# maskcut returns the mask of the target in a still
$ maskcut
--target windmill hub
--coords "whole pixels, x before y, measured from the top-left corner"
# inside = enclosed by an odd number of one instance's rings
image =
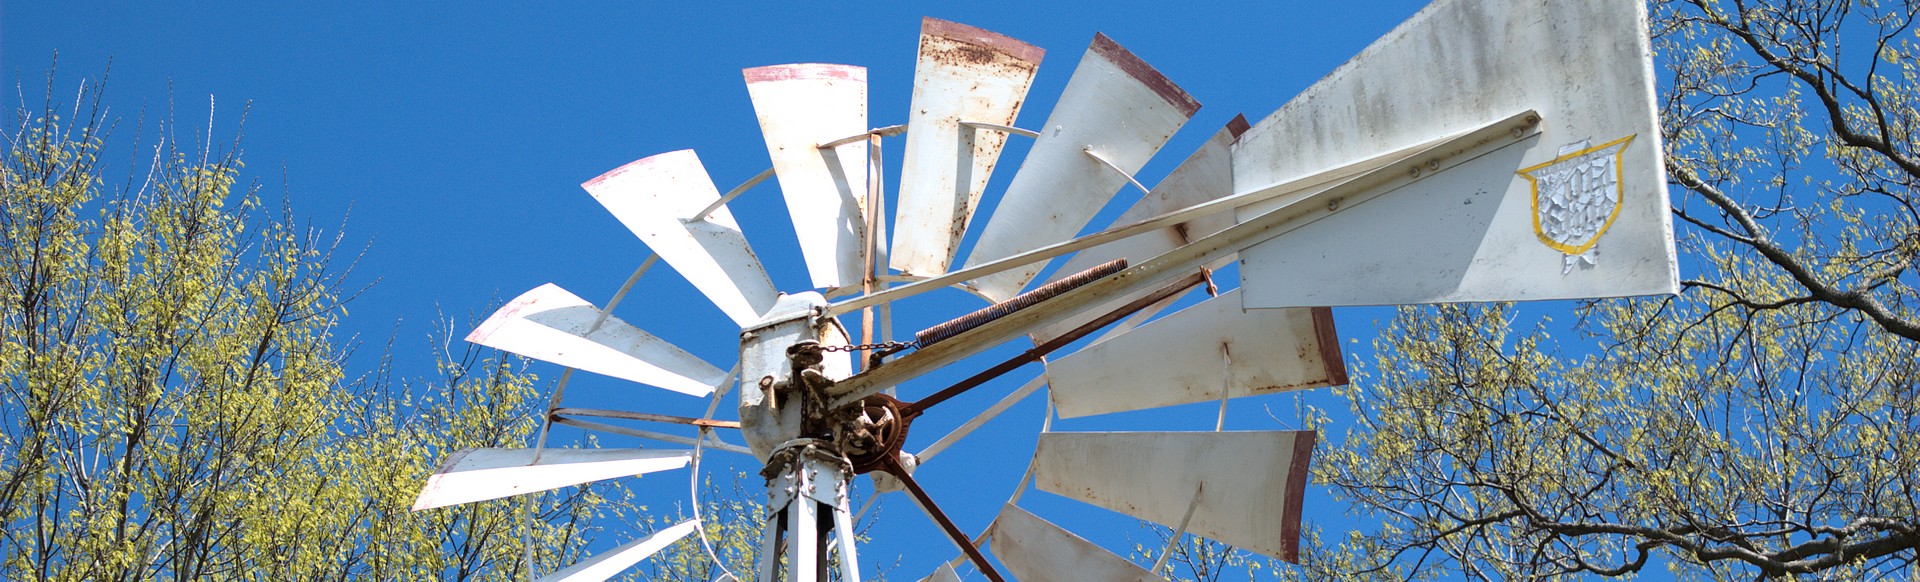
[[[908,411],[908,404],[885,394],[877,394],[845,406],[828,407],[832,398],[826,391],[836,383],[824,370],[826,347],[816,340],[802,340],[785,348],[791,368],[785,380],[776,380],[771,376],[763,376],[759,384],[773,407],[795,407],[802,410],[799,432],[791,437],[809,441],[808,446],[837,452],[851,462],[852,474],[862,474],[903,465],[899,458],[911,420],[918,414]],[[778,456],[795,441],[789,440],[781,443],[767,463],[767,470],[772,471],[786,463]]]
[[[792,439],[807,437],[831,437],[831,431],[822,429],[818,420],[826,417],[825,399],[815,396],[839,378],[848,375],[845,359],[827,357],[824,345],[844,343],[845,333],[836,319],[822,314],[826,303],[824,297],[814,292],[781,295],[767,316],[741,333],[742,378],[750,380],[742,383],[739,408],[743,434],[755,456],[763,461],[771,461],[776,450]]]

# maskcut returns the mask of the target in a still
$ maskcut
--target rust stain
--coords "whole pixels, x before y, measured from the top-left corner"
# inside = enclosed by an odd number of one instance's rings
[[[1088,51],[1099,55],[1153,91],[1168,104],[1190,117],[1200,108],[1201,104],[1185,91],[1144,61],[1102,33],[1097,33]]]
[[[1250,123],[1243,114],[1238,114],[1227,124],[1226,129],[1231,133],[1233,141],[1237,141],[1243,134],[1251,129]]]
[[[852,65],[809,63],[756,67],[743,70],[743,75],[747,83],[799,80],[845,80],[859,82],[866,82],[866,68]]]
[[[932,63],[949,67],[981,71],[994,76],[1017,77],[1032,77],[1037,69],[1037,63],[1020,59],[991,47],[985,47],[954,40],[925,36],[920,49],[923,63]],[[977,81],[973,87],[978,88]]]
[[[947,39],[981,47],[995,53],[1003,54],[1016,60],[1036,66],[1042,61],[1045,51],[1038,47],[998,33],[963,24],[930,17],[923,18],[922,35]]]
[[[1310,460],[1317,437],[1315,431],[1296,431],[1285,494],[1286,498],[1281,526],[1282,561],[1298,564],[1300,519],[1304,503],[1304,495],[1307,484]]]
[[[1333,318],[1329,307],[1314,307],[1312,313],[1316,340],[1319,346],[1320,354],[1330,385],[1343,385],[1348,383],[1349,379]]]
[[[998,60],[999,54],[991,50],[965,44],[955,44],[944,51],[930,54],[936,59],[945,58],[956,64],[966,64],[989,65],[993,64]]]

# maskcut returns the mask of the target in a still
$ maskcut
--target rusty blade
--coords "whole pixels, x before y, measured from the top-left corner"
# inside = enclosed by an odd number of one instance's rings
[[[1147,64],[1105,36],[1098,34],[1073,74],[1044,127],[968,257],[970,267],[1067,240],[1077,234],[1130,178],[1103,164],[1102,158],[1128,174],[1138,171],[1198,109],[1200,104]],[[1045,265],[1033,264],[977,279],[973,285],[980,294],[998,303],[1020,292]]]
[[[689,520],[659,530],[653,533],[541,578],[537,582],[597,582],[609,579],[693,533],[700,524],[700,520]]]
[[[1248,128],[1244,117],[1236,117],[1184,161],[1151,191],[1116,220],[1114,224],[1132,224],[1228,196],[1232,191],[1230,147],[1234,139]],[[1234,216],[1229,208],[1216,213],[1197,217],[1164,228],[1097,246],[1078,252],[1055,273],[1054,278],[1106,261],[1122,258],[1138,263],[1157,256],[1192,241],[1218,232],[1234,224]],[[1035,343],[1042,343],[1071,329],[1101,310],[1096,309],[1039,329],[1031,335]],[[1107,306],[1121,305],[1143,293],[1138,292],[1110,300]],[[1234,260],[1230,255],[1208,264],[1207,269],[1217,268]]]
[[[973,129],[962,122],[1010,126],[1014,122],[1045,51],[997,33],[933,18],[924,18],[922,26],[900,186],[890,266],[906,274],[933,275],[946,272],[1007,139],[1006,132]]]
[[[1165,582],[1162,578],[1118,555],[1009,503],[1005,505],[990,527],[988,535],[990,549],[1003,565],[1019,580],[1074,582]]]
[[[721,196],[694,150],[682,150],[640,159],[581,184],[594,198],[741,327],[757,322],[779,295],[728,209],[723,204],[703,219],[698,214]]]
[[[1344,384],[1347,378],[1330,311],[1325,308],[1242,310],[1239,290],[1234,290],[1047,363],[1050,393],[1061,417],[1066,418],[1220,400],[1223,396],[1232,398]]]
[[[1041,434],[1034,460],[1036,486],[1043,490],[1170,527],[1180,524],[1190,507],[1194,508],[1187,532],[1290,562],[1298,560],[1299,521],[1315,434],[1311,431],[1266,431],[1258,432],[1051,432]]]
[[[683,467],[690,463],[691,451],[652,449],[523,449],[482,448],[464,450],[452,456],[427,480],[412,509],[416,511],[543,491],[620,477],[638,475]]]
[[[814,288],[835,288],[862,282],[868,154],[866,141],[858,140],[824,150],[817,146],[868,131],[866,68],[831,64],[789,64],[745,69],[743,74]]]
[[[709,395],[728,375],[682,349],[618,319],[607,315],[584,300],[551,283],[522,294],[495,312],[467,337],[466,341],[540,360],[696,396]]]

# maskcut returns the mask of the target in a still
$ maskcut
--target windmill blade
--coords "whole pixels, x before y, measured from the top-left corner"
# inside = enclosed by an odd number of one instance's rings
[[[1236,116],[1227,126],[1214,135],[1139,201],[1116,220],[1115,225],[1127,225],[1225,197],[1232,192],[1230,145],[1249,128],[1244,117]],[[1220,231],[1235,224],[1232,212],[1222,211],[1080,251],[1055,272],[1048,282],[1121,257],[1128,259],[1130,264],[1138,264],[1192,241]],[[1099,314],[1144,295],[1151,291],[1139,291],[1117,297],[1104,305],[1041,328],[1030,334],[1035,343],[1043,343],[1088,321]],[[1211,269],[1231,261],[1233,257],[1225,257],[1207,267]]]
[[[814,287],[833,288],[862,282],[865,199],[868,187],[868,143],[860,141],[825,150],[816,146],[867,132],[866,68],[831,64],[789,64],[746,69],[742,72]]]
[[[704,219],[696,215],[721,196],[694,150],[682,150],[640,159],[588,181],[581,185],[614,216],[741,327],[753,324],[773,305],[778,293],[727,207],[721,206]]]
[[[1133,432],[1041,433],[1034,460],[1036,486],[1040,489],[1170,527],[1178,524],[1193,509],[1187,532],[1291,562],[1297,561],[1300,512],[1315,435],[1312,431],[1269,431],[1261,432]]]
[[[963,122],[1012,126],[1045,52],[1032,45],[992,32],[944,20],[925,18],[922,25],[899,193],[890,267],[910,275],[934,275],[946,272],[1008,137],[1005,132],[973,129]]]
[[[1171,173],[1114,223],[1125,224],[1184,209],[1229,196],[1233,190],[1231,147],[1251,127],[1247,119],[1237,115],[1185,160]],[[1172,227],[1179,234],[1183,244],[1221,231],[1237,223],[1229,213],[1222,212],[1192,218]]]
[[[1119,581],[1164,582],[1162,578],[1135,564],[1008,502],[990,526],[988,535],[990,549],[1002,564],[1019,580],[1077,582],[1115,582]]]
[[[943,564],[934,573],[921,580],[921,582],[962,582],[951,564]]]
[[[537,582],[600,582],[612,577],[653,555],[692,533],[700,526],[700,520],[688,520],[653,533],[541,578]]]
[[[1241,251],[1247,308],[1583,298],[1676,293],[1678,282],[1644,3],[1627,0],[1442,0],[1428,7],[1252,128],[1233,148],[1235,193],[1253,192],[1347,162],[1484,124],[1513,111],[1536,110],[1543,120],[1537,135],[1399,188],[1348,196],[1337,212]],[[1243,220],[1283,202],[1277,201],[1241,210]]]
[[[726,379],[727,374],[691,354],[640,329],[604,313],[586,301],[553,284],[546,284],[519,296],[494,313],[467,337],[466,341],[565,366],[645,384],[695,396],[706,396]]]
[[[648,449],[518,449],[482,448],[464,450],[452,456],[429,478],[412,509],[417,511],[549,490],[619,477],[638,475],[683,467],[691,462],[691,451]]]
[[[1136,410],[1344,384],[1347,377],[1329,308],[1242,310],[1240,290],[1233,290],[1046,364],[1053,402],[1062,418]]]
[[[1031,149],[968,257],[970,267],[1068,239],[1077,233],[1198,109],[1199,104],[1157,71],[1104,35],[1096,35]],[[1025,287],[1045,265],[1035,264],[980,278],[974,284],[976,291],[994,302],[1005,301]],[[1117,172],[1099,160],[1106,160],[1121,171]]]

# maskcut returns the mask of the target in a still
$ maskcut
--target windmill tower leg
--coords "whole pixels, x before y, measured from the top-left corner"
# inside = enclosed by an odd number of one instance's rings
[[[852,464],[828,442],[815,439],[796,439],[781,446],[768,463],[766,472],[770,513],[764,534],[757,580],[761,582],[821,582],[832,579],[828,565],[828,551],[839,551],[839,581],[859,582],[848,491],[854,474]],[[787,577],[779,578],[781,554],[788,556]],[[831,549],[827,545],[828,533],[837,541]]]

